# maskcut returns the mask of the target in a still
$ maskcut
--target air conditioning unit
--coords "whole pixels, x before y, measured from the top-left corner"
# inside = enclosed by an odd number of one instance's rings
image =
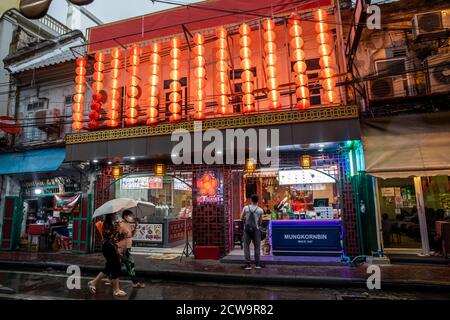
[[[407,96],[407,92],[404,87],[404,79],[397,77],[386,77],[384,78],[377,79],[370,82],[370,96],[371,100],[385,99],[387,98],[402,97]]]
[[[416,14],[412,21],[413,25],[413,33],[415,38],[424,35],[430,35],[436,33],[446,32],[450,30],[450,8],[445,10],[435,11],[426,13]]]
[[[426,61],[428,67],[430,86],[431,93],[450,92],[450,53],[446,53],[428,57]]]
[[[408,95],[408,77],[406,73],[406,58],[393,58],[391,59],[379,60],[375,62],[375,68],[377,72],[378,78],[369,82],[369,95],[371,100],[386,99],[388,98],[403,97]]]
[[[36,127],[42,130],[46,131],[54,129],[55,127],[59,127],[61,123],[61,113],[60,109],[54,108],[52,109],[48,109],[37,111],[34,114],[35,122]]]

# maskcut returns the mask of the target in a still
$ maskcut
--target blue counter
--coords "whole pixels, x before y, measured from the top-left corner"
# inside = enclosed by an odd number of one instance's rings
[[[270,224],[271,247],[273,255],[342,255],[342,224],[340,220],[273,220]]]

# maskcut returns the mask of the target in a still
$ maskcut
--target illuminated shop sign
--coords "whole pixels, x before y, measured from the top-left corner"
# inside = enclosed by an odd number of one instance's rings
[[[174,179],[174,190],[186,191],[190,191],[192,190],[190,186],[191,184],[192,186],[192,179],[183,179],[185,180]]]
[[[162,177],[154,177],[150,176],[148,177],[131,177],[123,178],[121,181],[121,189],[124,190],[129,190],[150,189],[162,189],[163,187],[163,182]]]
[[[310,169],[306,169],[302,170],[295,170],[279,171],[279,185],[290,185],[311,184],[315,184],[334,183],[336,182],[334,178],[322,172],[316,170]]]
[[[212,172],[206,172],[197,176],[196,187],[196,199],[197,203],[217,203],[223,201],[223,181]]]

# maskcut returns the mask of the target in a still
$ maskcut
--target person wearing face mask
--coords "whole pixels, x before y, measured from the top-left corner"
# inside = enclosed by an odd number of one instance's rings
[[[137,280],[135,270],[135,265],[133,257],[131,253],[132,243],[132,238],[134,235],[136,229],[137,223],[133,216],[133,213],[129,210],[124,210],[122,214],[123,219],[120,223],[120,232],[126,235],[125,237],[118,245],[122,252],[122,262],[125,266],[128,273],[131,278],[134,288],[142,288],[146,286]]]
[[[121,267],[120,251],[118,245],[118,243],[122,242],[125,236],[119,230],[119,225],[115,219],[115,215],[111,214],[106,216],[101,228],[101,232],[103,239],[102,252],[106,260],[104,269],[98,274],[96,278],[88,282],[89,291],[94,295],[97,291],[97,283],[106,277],[110,277],[110,281],[113,286],[113,297],[123,297],[127,295],[124,291],[120,289],[120,284],[119,279]]]

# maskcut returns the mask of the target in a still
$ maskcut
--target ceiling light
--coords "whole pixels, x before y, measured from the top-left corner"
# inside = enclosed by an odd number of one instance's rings
[[[111,165],[112,163],[112,161],[108,161],[108,165]]]
[[[98,163],[98,161],[99,160],[95,159],[94,158],[93,163]]]
[[[319,144],[320,149],[321,148],[325,147],[325,144]]]
[[[131,160],[135,160],[137,158],[133,157],[130,157]]]

